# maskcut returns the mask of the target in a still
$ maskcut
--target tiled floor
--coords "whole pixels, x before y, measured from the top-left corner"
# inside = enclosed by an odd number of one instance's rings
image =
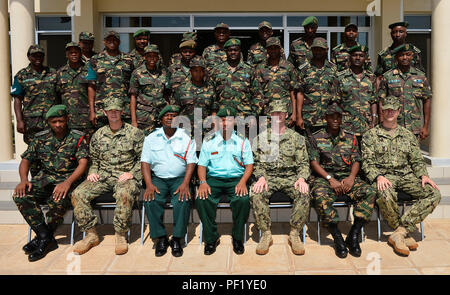
[[[366,240],[361,245],[364,254],[358,259],[349,255],[346,259],[339,259],[334,254],[331,237],[324,228],[321,232],[322,245],[318,245],[316,223],[310,223],[307,232],[305,256],[293,255],[287,241],[289,223],[274,223],[272,227],[274,243],[267,255],[263,256],[256,255],[255,250],[258,238],[258,231],[253,224],[248,225],[250,236],[247,241],[244,255],[234,255],[231,243],[231,224],[219,224],[219,231],[223,236],[215,254],[208,256],[203,255],[203,247],[199,242],[199,224],[191,224],[189,228],[189,242],[182,257],[176,258],[170,254],[170,249],[164,257],[155,257],[152,240],[147,237],[143,246],[140,245],[139,226],[133,225],[128,253],[118,257],[114,253],[114,233],[111,225],[102,225],[97,228],[103,239],[101,244],[82,256],[73,255],[68,236],[70,228],[66,225],[59,228],[56,237],[60,247],[39,261],[30,263],[21,248],[26,243],[28,226],[24,225],[0,225],[0,274],[173,274],[306,274],[319,275],[350,274],[450,274],[450,219],[425,221],[425,240],[419,242],[419,248],[408,257],[398,257],[386,243],[387,236],[383,235],[381,243],[376,241],[376,224],[372,221],[366,228]],[[350,224],[345,222],[339,226],[344,233],[348,232]],[[387,225],[383,225],[386,234],[390,233]],[[414,238],[420,239],[419,233],[415,233]],[[81,239],[81,234],[77,233],[76,240]],[[168,232],[171,233],[171,226],[167,226]]]

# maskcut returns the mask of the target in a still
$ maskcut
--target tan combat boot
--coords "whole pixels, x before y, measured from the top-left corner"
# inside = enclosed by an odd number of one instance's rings
[[[405,228],[400,226],[389,236],[388,241],[389,245],[393,247],[395,252],[400,255],[408,256],[410,252],[405,242],[405,237],[406,239],[407,232]]]
[[[269,252],[269,248],[273,243],[272,235],[270,230],[264,232],[263,233],[259,242],[256,248],[256,253],[260,255],[264,255],[268,253]]]
[[[87,252],[93,247],[97,246],[100,242],[100,240],[96,231],[95,227],[93,227],[88,230],[87,229],[87,234],[83,240],[77,242],[73,247],[73,252],[76,254],[81,255]]]
[[[291,247],[292,251],[295,255],[302,255],[305,253],[305,249],[303,243],[300,239],[298,230],[293,228],[292,227],[288,238],[288,242]]]
[[[122,255],[128,252],[128,246],[126,238],[125,239],[126,232],[122,233],[115,232],[115,254],[118,255]]]
[[[413,251],[417,249],[419,245],[418,244],[413,237],[412,237],[408,234],[405,239],[405,243],[407,247],[408,247],[410,251]]]

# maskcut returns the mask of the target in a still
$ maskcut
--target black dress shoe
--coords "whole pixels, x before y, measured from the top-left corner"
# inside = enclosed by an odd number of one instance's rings
[[[361,228],[363,224],[363,222],[360,226],[355,218],[355,222],[345,240],[345,243],[348,248],[350,254],[355,257],[360,257],[362,253],[359,242],[359,237],[361,232]]]
[[[233,250],[236,254],[240,255],[243,254],[245,250],[243,242],[235,239],[233,238],[232,242],[233,246]]]
[[[175,257],[180,257],[183,255],[183,251],[182,246],[180,240],[180,238],[172,237],[172,238],[170,242],[170,246],[172,249],[172,255]]]
[[[334,240],[334,247],[336,256],[340,258],[346,258],[348,253],[348,251],[343,238],[340,231],[339,230],[336,223],[329,223],[328,225],[328,229],[330,232]]]
[[[30,254],[36,250],[39,244],[39,237],[37,236],[30,241],[30,242],[23,246],[23,250],[27,255]]]
[[[204,253],[205,255],[209,255],[213,254],[216,250],[216,248],[220,243],[220,239],[217,239],[215,242],[211,243],[207,243],[205,244]]]
[[[167,251],[168,246],[169,248],[169,241],[167,237],[165,236],[160,238],[159,238],[155,247],[155,255],[158,257],[163,256]]]
[[[57,243],[53,236],[42,239],[40,239],[37,247],[36,250],[29,254],[28,259],[31,263],[32,262],[39,260],[43,258],[50,252],[57,249],[58,247]]]

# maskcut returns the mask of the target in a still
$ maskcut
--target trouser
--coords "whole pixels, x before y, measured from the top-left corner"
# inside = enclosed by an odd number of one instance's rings
[[[158,189],[160,193],[159,194],[155,192],[155,199],[144,203],[150,227],[150,238],[157,238],[167,236],[163,221],[164,213],[164,207],[166,203],[167,196],[170,196],[170,201],[173,207],[173,220],[174,224],[173,231],[173,237],[180,238],[184,237],[187,231],[188,220],[192,201],[187,199],[183,201],[179,200],[180,193],[174,194],[174,193],[184,180],[184,176],[181,177],[165,179],[152,175],[152,182]]]
[[[268,176],[266,180],[269,188],[267,192],[264,190],[260,193],[255,193],[250,189],[250,198],[257,225],[260,230],[264,232],[271,229],[271,224],[270,211],[269,204],[269,200],[273,193],[280,191],[288,195],[293,201],[293,206],[290,221],[291,227],[301,230],[305,224],[308,218],[309,212],[310,197],[309,193],[304,194],[294,188],[294,184],[298,179],[294,176],[289,177],[275,176]]]
[[[86,231],[93,227],[97,224],[97,216],[94,212],[91,205],[91,201],[103,194],[108,192],[113,191],[113,196],[116,201],[116,207],[114,213],[113,223],[115,231],[119,233],[127,232],[131,225],[132,210],[135,199],[140,195],[140,188],[138,182],[134,179],[126,180],[128,181],[118,182],[116,177],[109,177],[103,181],[93,182],[86,180],[75,189],[72,195],[72,202],[76,219],[81,230]]]
[[[61,224],[63,224],[64,216],[70,205],[70,196],[73,189],[71,188],[64,199],[57,201],[54,200],[52,195],[55,185],[51,184],[41,188],[33,185],[31,191],[27,193],[25,197],[20,198],[13,195],[13,199],[22,215],[28,224],[32,227],[42,224],[45,224],[45,217],[39,205],[48,204],[49,210],[46,215],[47,223],[48,227],[53,231]]]
[[[416,226],[415,225],[423,221],[428,215],[432,213],[441,200],[441,196],[440,192],[429,185],[422,187],[421,180],[411,173],[403,176],[392,175],[390,174],[384,176],[392,183],[392,187],[383,191],[377,191],[377,182],[374,182],[373,186],[378,195],[377,203],[383,216],[391,228],[396,229],[400,226],[405,227],[408,232],[412,232],[416,230]],[[397,189],[411,196],[415,201],[411,207],[400,217],[400,211],[397,202]]]
[[[311,190],[314,201],[314,205],[319,215],[326,225],[329,223],[337,223],[339,220],[339,216],[337,211],[333,206],[333,204],[337,198],[337,194],[331,187],[328,181],[322,178],[315,177],[312,183],[312,190]],[[356,177],[352,189],[346,194],[351,200],[355,201],[353,215],[366,221],[369,221],[372,214],[376,197],[376,191],[370,185],[363,181],[358,177]],[[337,179],[340,181],[343,179]]]
[[[214,243],[219,237],[217,230],[217,225],[215,221],[217,207],[222,195],[226,195],[228,200],[230,201],[230,206],[232,210],[233,227],[232,228],[232,237],[236,240],[243,241],[244,228],[243,228],[247,221],[250,209],[250,203],[248,195],[242,197],[235,195],[235,187],[241,179],[239,178],[225,178],[207,177],[207,182],[211,189],[211,195],[206,199],[197,198],[195,201],[196,207],[203,226],[203,235],[206,243]]]

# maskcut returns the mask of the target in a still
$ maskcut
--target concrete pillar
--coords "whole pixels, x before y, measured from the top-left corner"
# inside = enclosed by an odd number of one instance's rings
[[[390,24],[401,20],[401,0],[381,0],[380,3],[381,4],[380,15],[374,17],[374,28],[375,54],[378,54],[379,51],[392,44],[392,40],[390,35],[390,31],[388,27]]]
[[[75,5],[80,5],[75,10],[76,13],[73,15],[72,20],[73,41],[78,42],[79,34],[83,31],[88,31],[94,33],[94,0],[78,0],[74,1]],[[98,39],[98,36],[95,37]]]
[[[4,74],[2,79],[0,79],[0,95],[3,99],[0,100],[0,138],[2,139],[0,143],[0,161],[7,161],[13,159],[12,125],[10,96],[10,81],[8,73],[10,73],[10,61],[9,63],[10,56],[9,41],[8,18],[8,0],[0,0],[0,72]]]
[[[430,134],[431,139],[430,148],[430,157],[436,158],[433,164],[450,166],[450,133],[449,129],[450,123],[450,100],[448,88],[448,80],[450,76],[450,35],[448,31],[450,24],[450,0],[432,0],[432,22],[432,78],[433,76],[432,85],[433,94],[432,101],[431,127]]]
[[[11,48],[13,49],[11,53],[12,73],[13,76],[21,69],[27,66],[29,63],[27,56],[27,51],[30,45],[35,44],[35,18],[34,1],[26,0],[10,0],[10,17],[11,39]],[[23,135],[17,132],[15,127],[15,158],[19,159],[21,154],[26,150],[26,145],[23,140]]]

